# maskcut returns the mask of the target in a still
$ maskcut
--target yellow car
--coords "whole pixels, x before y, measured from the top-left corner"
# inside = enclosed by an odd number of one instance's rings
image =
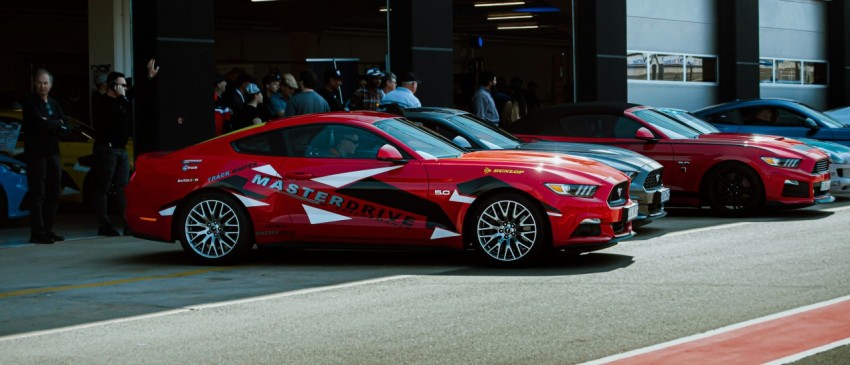
[[[62,138],[60,142],[60,154],[63,171],[63,190],[62,197],[63,201],[84,202],[89,207],[93,207],[94,187],[95,189],[94,179],[89,177],[89,173],[93,165],[93,158],[92,154],[94,141],[94,131],[92,127],[72,117],[66,116],[68,122],[70,126],[70,133]],[[18,109],[0,110],[0,123],[22,123],[22,111]],[[2,151],[22,160],[24,134],[22,132],[13,151]],[[133,143],[131,139],[126,146],[131,172],[133,168]]]

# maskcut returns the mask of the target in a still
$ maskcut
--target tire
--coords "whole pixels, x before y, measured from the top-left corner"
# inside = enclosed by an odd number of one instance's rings
[[[535,261],[539,257],[540,253],[551,246],[551,237],[549,233],[546,216],[540,207],[531,200],[516,194],[499,194],[487,198],[477,205],[467,224],[470,239],[479,258],[489,265],[508,267],[523,266]]]
[[[253,235],[250,231],[251,224],[243,206],[231,196],[220,193],[214,193],[206,192],[191,199],[183,206],[177,228],[181,245],[186,253],[196,261],[206,265],[219,265],[232,263],[237,261],[250,251],[253,245]]]
[[[748,167],[735,163],[727,163],[715,167],[706,175],[705,192],[707,202],[716,213],[725,216],[738,217],[750,215],[761,209],[764,203],[764,192],[763,185],[757,173]]]

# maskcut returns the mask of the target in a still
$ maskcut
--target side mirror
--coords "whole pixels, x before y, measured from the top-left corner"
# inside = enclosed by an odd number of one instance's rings
[[[398,149],[391,145],[385,144],[378,150],[377,155],[378,160],[395,162],[402,163],[406,161]]]
[[[816,130],[820,128],[820,127],[815,120],[814,121],[811,117],[807,117],[804,122],[804,125],[809,128],[812,129]]]
[[[472,147],[470,142],[465,138],[459,135],[453,138],[452,141],[454,144],[460,147],[469,149]]]
[[[641,127],[636,131],[635,138],[637,139],[647,141],[653,141],[656,139],[652,132],[646,128],[645,127]]]

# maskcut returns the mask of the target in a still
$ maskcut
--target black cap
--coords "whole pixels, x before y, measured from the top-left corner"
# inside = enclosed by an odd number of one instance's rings
[[[263,84],[268,84],[274,81],[281,81],[282,78],[280,74],[272,72],[272,73],[267,74],[263,79]]]
[[[418,79],[414,72],[407,72],[405,73],[404,73],[398,78],[398,82],[402,83],[407,82],[413,82],[422,83],[422,81]]]
[[[331,79],[342,79],[341,73],[340,70],[333,68],[335,69],[329,69],[325,72],[324,77],[326,81],[330,80]]]
[[[223,81],[225,81],[225,79],[222,75],[215,73],[214,76],[214,85],[216,85],[222,82]]]

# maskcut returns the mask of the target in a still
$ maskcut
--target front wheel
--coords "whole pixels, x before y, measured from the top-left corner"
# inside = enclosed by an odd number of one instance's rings
[[[468,225],[471,229],[470,237],[473,241],[478,256],[490,264],[501,266],[519,266],[527,264],[536,259],[539,254],[549,246],[551,238],[548,232],[546,217],[540,208],[529,199],[516,194],[502,194],[490,197],[483,201],[475,210]]]
[[[180,241],[184,251],[194,259],[204,264],[215,265],[232,263],[246,254],[253,247],[253,236],[249,231],[250,226],[247,214],[237,200],[230,196],[218,193],[204,193],[192,199],[186,204],[180,219]]]
[[[752,214],[762,207],[764,200],[764,192],[759,176],[751,169],[745,166],[737,164],[724,164],[712,169],[706,177],[706,191],[707,201],[713,210],[722,215],[738,217]]]

